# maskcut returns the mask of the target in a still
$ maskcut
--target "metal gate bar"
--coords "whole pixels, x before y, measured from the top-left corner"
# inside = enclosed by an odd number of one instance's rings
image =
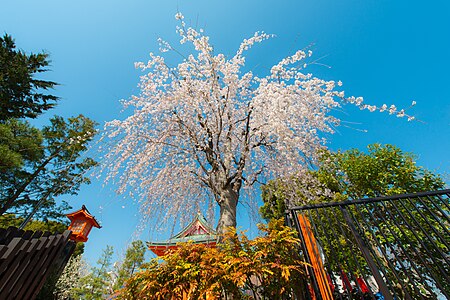
[[[312,299],[329,299],[329,291],[327,296],[322,296],[325,275],[334,299],[405,299],[450,299],[450,189],[446,190],[374,198],[370,198],[329,203],[323,203],[290,208],[287,215],[288,224],[297,228],[303,245],[301,250],[307,262],[322,266],[323,272],[309,270],[309,284],[313,291]],[[310,224],[310,231],[302,231],[299,218]],[[320,255],[308,253],[312,249],[319,249]]]

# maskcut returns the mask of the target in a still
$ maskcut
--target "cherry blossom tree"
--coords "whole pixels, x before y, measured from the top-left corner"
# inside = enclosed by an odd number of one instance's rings
[[[401,116],[407,116],[403,110],[398,111],[396,107],[364,105],[362,98],[347,97],[338,88],[342,83],[323,80],[306,72],[312,52],[300,50],[283,59],[271,68],[270,74],[260,77],[245,69],[245,53],[253,46],[273,36],[259,31],[243,41],[234,55],[229,58],[223,54],[216,54],[207,36],[203,32],[186,26],[180,13],[176,15],[181,25],[177,27],[181,44],[191,44],[192,53],[186,56],[167,42],[160,40],[162,52],[175,51],[184,58],[176,67],[169,66],[164,57],[150,53],[150,60],[146,63],[135,63],[143,72],[140,83],[140,94],[123,101],[124,108],[133,110],[131,114],[123,120],[114,120],[106,123],[106,136],[110,141],[105,158],[108,173],[107,181],[115,180],[118,185],[118,192],[140,199],[144,215],[181,216],[190,210],[195,211],[207,203],[211,208],[215,200],[221,210],[217,228],[221,234],[229,226],[236,227],[236,208],[243,190],[271,178],[288,176],[305,169],[325,144],[324,133],[332,133],[340,120],[330,113],[345,103],[351,103],[363,109],[384,111]]]
[[[72,256],[69,260],[57,282],[54,291],[53,290],[54,299],[62,300],[65,299],[71,299],[77,295],[77,291],[81,290],[83,287],[82,277],[83,278],[89,275],[89,268],[87,263],[81,255]]]

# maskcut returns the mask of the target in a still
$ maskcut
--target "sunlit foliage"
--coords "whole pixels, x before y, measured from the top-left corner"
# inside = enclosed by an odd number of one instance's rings
[[[203,245],[197,245],[190,243],[180,244],[178,249],[162,257],[153,260],[144,267],[144,271],[137,274],[129,280],[121,294],[122,299],[203,299],[207,297],[211,299],[285,299],[291,295],[298,295],[302,293],[302,280],[304,276],[305,264],[301,261],[297,251],[299,241],[296,237],[296,232],[289,228],[282,225],[282,220],[270,222],[268,226],[259,226],[264,235],[253,240],[249,240],[244,234],[238,235],[232,230],[225,234],[223,243],[216,248]]]

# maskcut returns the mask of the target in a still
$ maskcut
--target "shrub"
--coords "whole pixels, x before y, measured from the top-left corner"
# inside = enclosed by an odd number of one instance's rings
[[[304,276],[305,263],[301,260],[297,250],[299,242],[295,231],[288,227],[284,226],[281,220],[275,220],[266,225],[258,226],[264,235],[250,240],[242,233],[238,234],[232,228],[222,238],[222,242],[216,247],[187,243],[180,244],[178,248],[161,257],[155,258],[143,267],[142,271],[131,278],[121,292],[121,299],[270,299],[289,299],[292,295],[302,293],[300,289]]]

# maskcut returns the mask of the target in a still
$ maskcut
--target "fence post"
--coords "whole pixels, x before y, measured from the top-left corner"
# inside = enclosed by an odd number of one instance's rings
[[[290,224],[293,225],[298,231],[298,235],[301,241],[301,249],[303,253],[305,260],[310,265],[306,267],[306,272],[310,274],[313,278],[310,280],[314,294],[318,294],[319,290],[318,289],[313,270],[311,266],[310,261],[308,254],[306,250],[306,244],[303,236],[301,232],[300,223],[299,225],[298,217],[296,212],[292,210],[291,215],[292,219],[290,220],[295,224]],[[306,279],[302,279],[304,291],[302,297],[304,298],[300,300],[309,300],[316,299],[311,295],[311,291],[309,288],[308,283]]]
[[[380,291],[386,300],[394,300],[391,293],[385,282],[380,274],[378,269],[375,263],[370,254],[370,252],[363,240],[356,229],[356,228],[347,211],[343,206],[339,206],[345,220],[349,226],[350,230],[354,237],[372,273]]]

